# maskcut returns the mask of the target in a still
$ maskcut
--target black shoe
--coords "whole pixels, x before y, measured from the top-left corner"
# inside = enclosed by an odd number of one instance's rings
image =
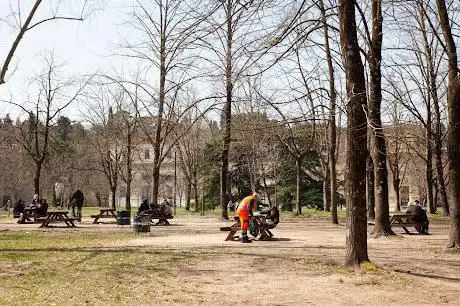
[[[242,243],[251,243],[252,241],[253,240],[249,240],[246,236],[245,238],[242,238]]]

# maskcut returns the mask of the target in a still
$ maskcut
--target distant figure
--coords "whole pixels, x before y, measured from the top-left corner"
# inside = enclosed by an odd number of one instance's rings
[[[420,206],[420,202],[417,200],[415,200],[415,203],[408,206],[406,210],[406,213],[414,216],[413,220],[417,222],[423,222],[425,223],[421,226],[417,225],[416,227],[417,231],[426,234],[428,234],[429,225],[429,221],[425,210]]]
[[[144,199],[141,203],[140,208],[139,206],[138,213],[140,214],[146,211],[150,210],[150,209],[147,199]]]
[[[272,224],[276,225],[279,223],[280,217],[279,209],[275,206],[274,206],[268,210],[267,213],[267,220],[269,220]]]
[[[34,194],[31,204],[32,207],[37,207],[39,204],[39,196],[38,194]]]
[[[38,204],[37,209],[37,214],[39,217],[42,216],[46,216],[48,208],[48,204],[45,198],[40,201],[42,202]]]
[[[167,199],[163,199],[163,201],[160,206],[161,206],[161,209],[164,216],[170,216],[172,215],[172,211],[171,206]]]
[[[83,204],[84,204],[84,195],[81,190],[76,190],[72,196],[70,202],[70,203],[72,207],[72,214],[78,218],[76,219],[80,222],[81,222],[82,214],[81,212]],[[77,214],[75,214],[75,206],[77,209]]]
[[[19,199],[15,204],[13,210],[13,216],[15,217],[19,217],[21,213],[23,213],[24,212],[25,204],[23,200],[21,199]]]
[[[227,205],[227,209],[232,212],[236,211],[235,210],[235,204],[232,200],[231,197]]]

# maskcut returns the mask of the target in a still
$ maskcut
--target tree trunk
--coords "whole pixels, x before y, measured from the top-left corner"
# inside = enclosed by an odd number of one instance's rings
[[[325,49],[326,59],[328,66],[329,88],[330,103],[329,104],[329,134],[329,168],[326,170],[329,171],[330,189],[330,200],[332,211],[332,221],[334,224],[338,224],[337,209],[337,184],[336,161],[336,122],[336,102],[335,79],[332,57],[330,49],[327,19],[323,0],[320,0],[319,3],[321,12],[324,35]]]
[[[449,216],[450,214],[449,204],[448,199],[446,188],[442,163],[442,151],[441,147],[442,143],[442,140],[436,138],[436,142],[434,146],[435,147],[434,151],[435,155],[435,164],[436,172],[438,180],[438,186],[441,197],[441,205],[443,209],[443,212],[444,216]]]
[[[194,194],[195,208],[195,212],[199,212],[199,193],[198,184],[196,180],[195,180],[193,184]]]
[[[367,206],[368,218],[371,220],[375,220],[375,190],[374,183],[375,179],[373,161],[372,162],[372,158],[369,153],[366,159],[366,168],[367,196]]]
[[[426,140],[426,190],[426,203],[430,213],[433,214],[436,212],[436,208],[434,204],[433,193],[433,178],[432,155],[432,144],[431,140],[432,136],[431,129],[431,113],[429,110],[427,116]],[[428,111],[428,106],[427,109]]]
[[[153,166],[152,179],[152,203],[157,204],[159,203],[158,200],[159,185],[160,175],[160,171],[159,166],[155,165]]]
[[[98,207],[103,207],[103,206],[100,193],[98,192],[96,192],[95,195]]]
[[[449,175],[450,179],[451,199],[451,204],[450,208],[451,216],[451,223],[448,240],[447,247],[460,249],[460,146],[459,142],[460,138],[460,117],[460,80],[457,79],[454,83],[450,85],[449,92],[448,104],[449,110],[449,123],[448,142],[447,140],[450,162]]]
[[[325,180],[323,182],[323,205],[324,211],[330,212],[331,202],[330,183],[330,179],[328,169],[327,170],[326,169],[327,173]]]
[[[400,192],[400,181],[399,177],[398,177],[394,175],[393,178],[393,186],[396,196],[396,212],[400,212],[401,210]]]
[[[126,169],[127,173],[126,182],[127,187],[126,188],[126,210],[130,212],[131,212],[131,194],[132,174],[132,152],[131,154],[132,146],[131,148],[132,142],[132,140],[130,128],[128,125],[127,130],[128,128],[127,135],[127,160]]]
[[[300,193],[301,173],[301,159],[297,159],[296,162],[296,170],[297,168],[296,175],[296,214],[297,216],[301,216],[302,214],[302,206],[300,198]]]
[[[458,72],[457,53],[455,44],[450,25],[446,4],[444,0],[436,0],[440,22],[445,42],[447,47],[448,63],[448,95],[447,99],[448,109],[448,119],[449,125],[447,138],[448,156],[450,161],[449,172],[449,183],[451,191],[451,226],[447,243],[447,247],[452,248],[460,248],[460,147],[459,143],[460,137],[460,105],[460,81],[458,78]]]
[[[117,187],[115,186],[113,186],[109,189],[111,189],[111,205],[112,209],[116,210],[116,191]]]
[[[263,179],[264,189],[265,193],[267,196],[268,201],[269,203],[269,207],[272,207],[271,195],[270,194],[269,189],[266,182],[266,178],[264,174]]]
[[[185,209],[186,211],[190,211],[191,193],[192,185],[187,179],[186,186],[185,203]]]
[[[372,31],[371,54],[369,62],[370,78],[369,118],[371,126],[371,145],[370,152],[374,163],[375,181],[375,226],[373,230],[374,238],[383,235],[393,235],[394,233],[391,229],[389,215],[388,178],[386,148],[385,137],[383,131],[381,120],[381,103],[382,99],[381,76],[381,60],[382,62],[381,52],[383,35],[382,26],[383,21],[381,4],[381,0],[372,0]]]
[[[152,198],[152,202],[157,205],[158,201],[158,196],[160,175],[161,159],[161,150],[160,150],[162,141],[164,141],[162,135],[162,128],[164,111],[165,97],[166,75],[167,74],[166,67],[166,34],[166,30],[163,24],[161,24],[162,29],[161,33],[160,42],[160,81],[158,105],[158,112],[155,133],[155,141],[153,145],[154,152],[153,169]]]
[[[40,196],[38,197],[41,198],[40,191],[40,180],[41,174],[42,162],[38,161],[40,162],[35,162],[36,170],[35,168],[34,185],[34,193]]]
[[[232,98],[233,92],[232,67],[233,69],[232,56],[233,30],[233,4],[232,0],[227,0],[226,10],[227,16],[226,20],[227,30],[226,53],[225,81],[226,83],[226,101],[223,112],[223,131],[224,129],[222,160],[221,170],[220,195],[221,217],[226,220],[228,220],[227,204],[229,200],[227,195],[228,175],[228,161],[231,137],[231,124],[232,120],[231,118]]]
[[[346,248],[345,264],[349,266],[358,265],[364,261],[368,261],[367,242],[366,190],[366,175],[362,165],[366,165],[367,149],[367,125],[366,116],[363,110],[366,105],[366,93],[364,73],[364,69],[360,55],[357,35],[355,15],[355,1],[345,0],[339,0],[340,39],[344,68],[346,75],[346,84],[348,101],[347,106],[348,125],[347,130],[347,196]]]

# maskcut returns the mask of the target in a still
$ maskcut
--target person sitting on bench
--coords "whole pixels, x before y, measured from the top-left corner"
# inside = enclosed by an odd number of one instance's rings
[[[268,211],[267,218],[270,222],[271,221],[272,224],[276,225],[279,223],[280,217],[279,209],[275,206],[274,206]]]
[[[138,213],[140,214],[142,213],[150,210],[150,207],[148,203],[147,199],[144,199],[141,203],[140,207],[138,209]]]
[[[37,209],[37,213],[36,211],[38,217],[45,216],[46,216],[48,208],[48,204],[46,200],[47,199],[42,199],[38,205]]]
[[[417,231],[427,234],[428,232],[429,225],[429,221],[425,210],[420,206],[420,202],[417,200],[415,200],[415,204],[412,204],[407,207],[406,212],[408,214],[413,215],[413,221],[418,222],[423,222],[424,224],[420,226],[421,225],[416,226]]]
[[[23,200],[21,199],[19,199],[15,204],[13,210],[13,216],[15,217],[19,217],[21,213],[23,213],[24,212],[25,204]]]
[[[237,211],[240,221],[242,236],[242,243],[246,243],[253,242],[248,237],[247,232],[249,228],[249,220],[253,217],[253,213],[257,205],[257,201],[260,201],[260,195],[255,192],[250,195],[244,198],[238,206]]]

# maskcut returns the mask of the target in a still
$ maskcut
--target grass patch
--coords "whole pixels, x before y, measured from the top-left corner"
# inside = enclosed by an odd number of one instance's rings
[[[48,305],[102,304],[106,305],[125,304],[144,304],[161,303],[167,300],[186,303],[190,302],[186,295],[171,291],[171,286],[181,287],[176,276],[180,266],[190,264],[195,255],[188,252],[169,250],[156,250],[152,248],[116,247],[118,242],[134,237],[128,232],[111,232],[110,234],[98,232],[87,232],[33,231],[29,233],[4,232],[0,232],[0,285],[2,289],[0,296],[0,305]],[[188,290],[184,285],[184,290]]]

